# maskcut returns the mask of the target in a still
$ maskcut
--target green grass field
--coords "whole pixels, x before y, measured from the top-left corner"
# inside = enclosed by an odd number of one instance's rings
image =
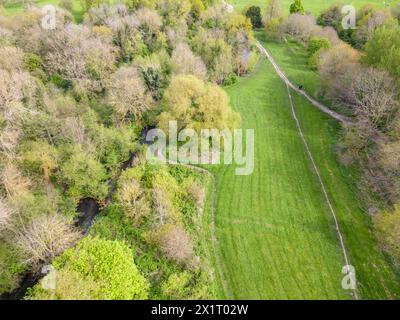
[[[220,259],[216,260],[221,297],[244,299],[349,299],[351,294],[341,288],[343,259],[332,217],[291,115],[286,88],[268,62],[262,61],[256,73],[227,89],[233,106],[242,114],[244,128],[253,128],[255,132],[255,169],[253,175],[244,177],[235,176],[234,167],[225,166],[210,168],[215,175],[217,183],[216,208],[215,212],[218,255]],[[398,283],[395,274],[379,250],[370,230],[370,220],[360,206],[351,173],[340,166],[333,151],[338,132],[338,125],[297,95],[293,94],[299,118],[338,216],[351,262],[356,268],[359,294],[365,299],[384,299],[397,297]]]
[[[303,0],[303,5],[306,11],[310,12],[316,15],[318,15],[322,10],[327,8],[331,5],[339,2],[346,4],[353,5],[357,8],[359,8],[363,5],[369,3],[374,5],[377,7],[382,7],[386,4],[392,6],[398,2],[395,0],[389,0],[385,1],[379,0],[351,0],[347,1],[333,0]],[[262,10],[265,10],[268,2],[267,0],[228,0],[229,4],[230,3],[240,10],[241,10],[250,5],[260,6]],[[282,10],[285,14],[289,13],[290,4],[293,3],[293,0],[281,0],[281,6]]]
[[[24,6],[21,4],[14,4],[10,5],[5,5],[4,8],[0,8],[0,14],[9,15],[7,16],[15,15],[22,12],[24,10]],[[80,22],[83,18],[82,6],[79,0],[73,0],[73,11],[72,13],[76,21]],[[48,4],[59,5],[60,1],[61,0],[35,0],[35,4],[41,7],[42,7]]]

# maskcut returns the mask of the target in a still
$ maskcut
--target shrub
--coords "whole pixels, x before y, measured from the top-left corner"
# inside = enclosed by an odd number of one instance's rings
[[[252,26],[254,29],[257,28],[261,28],[262,26],[262,22],[261,11],[260,7],[256,6],[251,6],[246,10],[245,11],[245,16],[250,19]]]
[[[301,42],[306,43],[314,34],[316,27],[316,23],[315,18],[311,15],[303,15],[298,13],[294,13],[289,16],[287,20],[283,23],[281,27],[281,31],[284,35],[288,35]]]
[[[400,206],[396,206],[393,211],[385,211],[378,214],[374,217],[374,225],[377,231],[383,246],[385,250],[389,252],[394,255],[398,259],[400,259]]]
[[[375,67],[381,68],[387,71],[399,80],[400,78],[400,66],[398,62],[400,58],[400,26],[396,25],[391,26],[385,26],[378,28],[372,37],[367,43],[365,47],[365,56],[363,57],[363,61],[368,64]]]
[[[31,53],[26,55],[24,63],[25,63],[25,67],[29,72],[42,71],[43,67],[43,61],[41,57],[35,54]]]
[[[314,37],[309,40],[307,50],[309,57],[316,53],[317,52],[322,49],[326,49],[330,48],[331,44],[330,43],[327,39],[316,37]]]
[[[91,156],[82,151],[77,148],[73,152],[71,156],[68,160],[61,164],[60,169],[60,174],[61,182],[68,184],[68,191],[71,196],[79,198],[89,197],[100,200],[106,196],[108,189],[106,181],[107,177],[106,171],[101,164]]]
[[[177,300],[182,300],[187,299],[190,292],[190,287],[191,275],[187,272],[182,272],[180,273],[175,273],[169,276],[167,280],[163,283],[161,287],[162,293],[164,299]]]
[[[19,254],[6,242],[0,241],[0,293],[6,292],[10,292],[18,287],[18,283],[20,279],[20,274],[25,271],[26,266],[21,262],[21,258]]]
[[[159,227],[166,224],[168,221],[172,207],[172,206],[165,191],[160,188],[155,188],[152,193],[153,197],[153,213],[154,221],[156,226]]]
[[[308,62],[308,66],[312,69],[315,70],[317,69],[321,51],[325,49],[329,49],[331,46],[330,42],[326,39],[324,38],[314,37],[309,40],[307,50],[309,58]]]
[[[189,184],[188,189],[189,196],[193,199],[197,206],[201,207],[204,206],[205,196],[205,191],[203,187],[198,183],[194,181],[193,182]]]
[[[48,263],[70,246],[74,245],[79,238],[79,234],[64,217],[58,214],[51,214],[36,218],[28,225],[21,229],[23,231],[18,231],[15,240],[15,246],[20,251],[22,256],[27,264],[34,266],[40,265],[42,263]]]
[[[4,46],[6,47],[0,47],[0,68],[5,69],[3,70],[9,71],[20,70],[22,66],[24,57],[23,51],[21,49],[14,47]]]
[[[25,143],[22,147],[21,151],[21,155],[24,164],[27,169],[33,172],[43,175],[45,181],[49,181],[50,175],[55,168],[57,167],[58,163],[58,152],[54,146],[50,145],[44,141],[30,141]]]
[[[98,237],[109,240],[118,240],[130,245],[134,245],[137,239],[137,235],[142,230],[138,228],[133,224],[131,219],[126,216],[119,205],[115,203],[111,203],[106,209],[102,211],[102,213],[94,222],[90,229],[89,234],[93,236]]]
[[[304,14],[305,12],[303,5],[301,0],[294,0],[294,1],[290,6],[290,13],[292,14],[297,13]]]
[[[116,198],[118,202],[121,206],[124,212],[128,217],[133,219],[137,222],[144,216],[148,215],[150,211],[150,206],[146,197],[146,193],[141,187],[139,183],[133,179],[131,180],[127,180],[120,182],[116,194]]]
[[[146,299],[148,294],[149,285],[143,276],[141,275],[134,262],[132,252],[130,248],[122,242],[106,240],[95,238],[89,236],[77,244],[76,248],[65,251],[63,255],[55,259],[54,265],[57,270],[68,270],[78,273],[80,278],[91,281],[99,282],[98,288],[94,291],[104,299],[121,300]],[[72,289],[76,290],[76,285],[71,284]]]
[[[228,86],[231,85],[235,84],[237,82],[238,78],[236,74],[232,73],[224,80],[224,85]]]
[[[192,257],[194,252],[192,241],[190,237],[183,227],[176,225],[165,225],[160,231],[158,242],[159,246],[161,250],[166,256],[169,259],[182,264],[188,263]]]
[[[52,271],[47,275],[36,285],[28,290],[27,294],[24,299],[29,300],[100,300],[108,298],[101,290],[102,283],[101,280],[94,280],[90,278],[83,278],[78,272],[69,270],[66,268],[64,269]],[[54,289],[47,289],[43,285],[43,283],[55,280]]]

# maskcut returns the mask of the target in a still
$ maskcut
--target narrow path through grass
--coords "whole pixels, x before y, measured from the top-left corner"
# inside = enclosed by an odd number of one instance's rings
[[[253,128],[255,132],[255,170],[251,176],[235,176],[235,166],[209,167],[215,176],[217,189],[215,208],[215,224],[222,271],[231,292],[230,298],[251,299],[351,299],[351,293],[341,288],[344,261],[334,222],[319,182],[292,117],[286,87],[267,61],[262,61],[257,71],[250,77],[227,89],[235,109],[241,112],[243,120],[242,128]],[[304,134],[312,152],[343,231],[345,243],[349,248],[349,259],[356,268],[360,297],[382,299],[396,297],[398,283],[391,268],[378,249],[377,244],[371,233],[369,219],[360,207],[351,175],[337,163],[333,148],[337,135],[337,124],[312,106],[301,97],[294,95],[293,99]],[[226,297],[221,284],[220,296]]]

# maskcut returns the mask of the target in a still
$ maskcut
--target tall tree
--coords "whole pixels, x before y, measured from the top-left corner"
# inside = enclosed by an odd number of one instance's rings
[[[269,0],[266,9],[265,20],[268,21],[281,17],[282,13],[280,2],[279,0]]]

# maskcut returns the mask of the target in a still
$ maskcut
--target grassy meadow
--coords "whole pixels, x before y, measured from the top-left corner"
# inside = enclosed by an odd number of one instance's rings
[[[350,293],[341,288],[343,259],[332,217],[292,117],[286,88],[267,61],[262,61],[254,74],[228,89],[232,104],[242,115],[243,127],[255,129],[255,170],[251,176],[235,176],[234,167],[210,168],[216,176],[217,185],[216,206],[216,227],[220,260],[216,262],[222,271],[220,291],[221,297],[241,299],[350,299]],[[356,268],[359,294],[364,299],[384,299],[396,297],[396,277],[392,269],[379,250],[377,244],[370,231],[370,221],[359,203],[352,173],[341,167],[337,160],[334,148],[338,133],[338,125],[314,108],[304,99],[293,94],[298,116],[336,211],[350,257],[350,261]],[[295,70],[300,66],[292,65]]]
[[[306,11],[310,12],[316,15],[320,13],[323,10],[327,8],[331,5],[340,2],[351,5],[354,5],[357,9],[367,3],[373,4],[377,7],[384,7],[385,3],[390,6],[398,2],[391,0],[386,1],[376,0],[352,0],[348,1],[330,0],[303,0],[303,5]],[[241,10],[248,6],[252,5],[259,6],[263,11],[267,5],[268,1],[266,0],[230,0],[229,3],[230,3],[240,10]],[[284,13],[288,14],[290,5],[294,1],[290,0],[281,0],[281,6]]]

